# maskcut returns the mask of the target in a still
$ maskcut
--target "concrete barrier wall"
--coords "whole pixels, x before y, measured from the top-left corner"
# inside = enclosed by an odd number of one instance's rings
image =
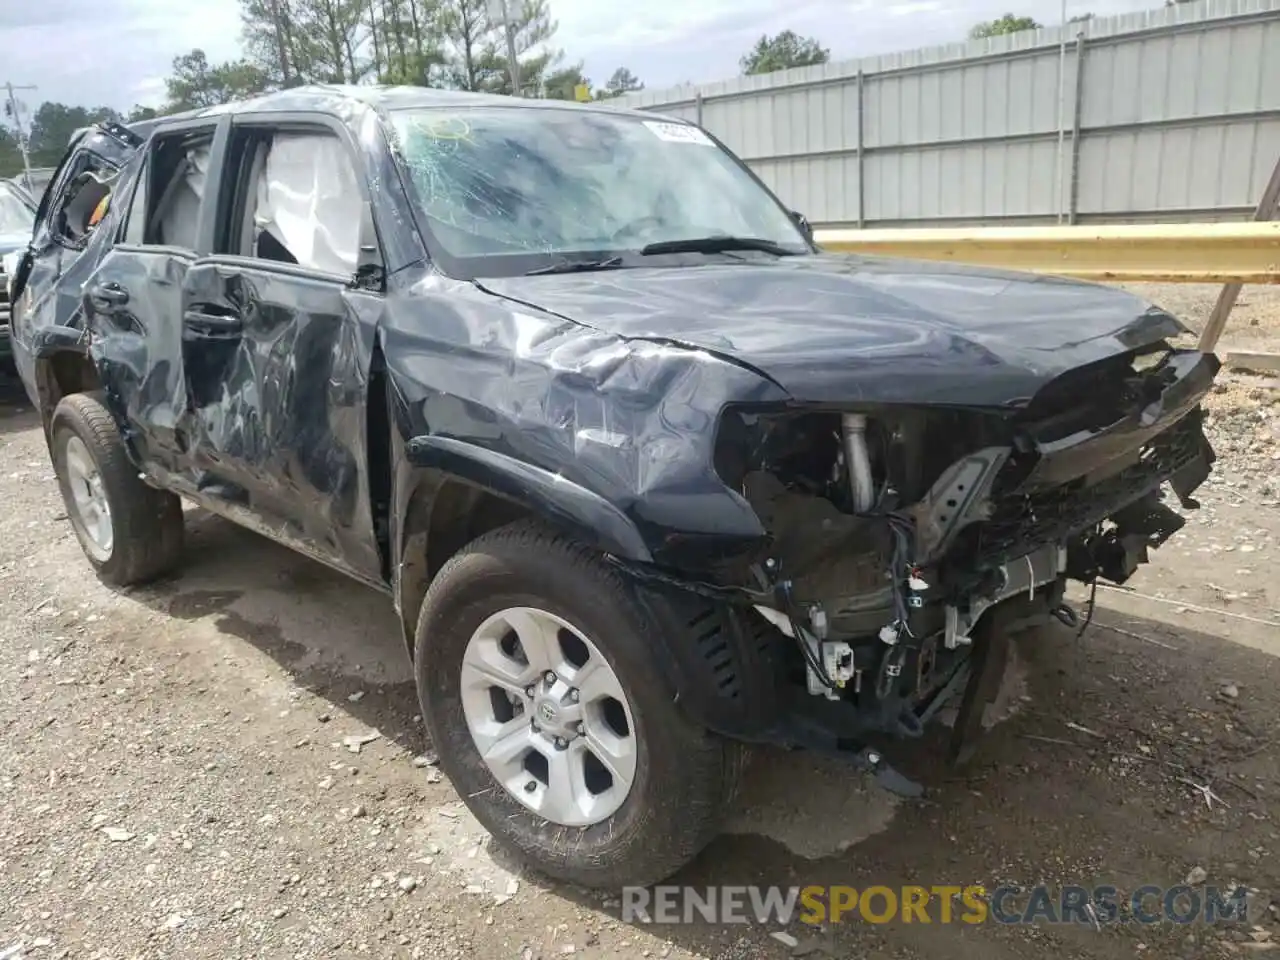
[[[698,121],[747,161],[788,204],[821,225],[894,227],[986,223],[1120,222],[1247,219],[1280,155],[1280,0],[1201,0],[1146,12],[935,48],[631,95],[619,103]]]

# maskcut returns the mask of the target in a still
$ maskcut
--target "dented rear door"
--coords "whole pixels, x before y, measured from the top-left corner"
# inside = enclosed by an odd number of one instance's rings
[[[219,151],[226,124],[202,120],[169,128],[153,137],[134,180],[118,188],[122,196],[112,198],[113,203],[129,204],[126,215],[117,222],[117,241],[84,283],[82,294],[86,324],[91,334],[91,353],[106,391],[106,401],[148,473],[190,475],[190,467],[184,428],[188,398],[182,359],[182,288],[187,271],[200,253],[208,250],[206,207],[215,203],[214,190],[206,189],[207,166]],[[198,151],[204,171],[186,160]]]

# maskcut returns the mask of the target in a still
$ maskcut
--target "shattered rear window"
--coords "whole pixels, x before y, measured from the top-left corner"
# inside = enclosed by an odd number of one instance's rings
[[[452,257],[476,257],[515,254],[634,250],[654,242],[721,234],[760,237],[803,253],[805,242],[785,210],[728,154],[697,128],[686,125],[586,110],[496,107],[473,109],[430,108],[396,111],[392,115],[402,160],[410,173],[430,231]]]

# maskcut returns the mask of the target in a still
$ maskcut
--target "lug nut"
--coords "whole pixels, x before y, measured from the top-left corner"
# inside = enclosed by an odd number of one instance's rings
[[[532,780],[528,781],[524,787],[525,793],[532,793],[536,791],[537,787],[537,782]]]
[[[577,722],[574,726],[575,732],[579,735],[585,735],[585,724],[582,722]]]
[[[549,684],[554,684],[558,678],[554,671],[548,670],[544,675],[545,682]]]
[[[536,695],[536,686],[532,684],[525,688],[525,696],[531,699]]]
[[[575,688],[568,691],[568,700],[572,703],[577,703],[581,697],[579,691]]]
[[[554,738],[554,746],[559,750],[567,749],[567,741],[562,737],[558,736]]]

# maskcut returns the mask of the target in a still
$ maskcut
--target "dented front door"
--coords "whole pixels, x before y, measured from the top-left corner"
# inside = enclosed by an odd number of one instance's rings
[[[203,494],[243,506],[276,536],[367,580],[381,580],[381,566],[374,537],[367,467],[367,391],[376,317],[381,308],[379,297],[346,288],[342,282],[284,265],[250,265],[239,257],[198,262],[187,274],[183,297],[183,359],[190,409],[186,439]]]
[[[61,236],[55,221],[71,181],[83,170],[91,167],[107,171],[122,168],[136,155],[138,140],[128,131],[115,124],[104,124],[76,133],[39,202],[33,238],[12,279],[12,328],[15,361],[25,385],[35,383],[35,355],[41,338],[53,328],[84,329],[81,290],[87,276],[91,273],[110,237],[96,235],[86,242],[70,243]],[[127,169],[121,180],[132,178]]]

